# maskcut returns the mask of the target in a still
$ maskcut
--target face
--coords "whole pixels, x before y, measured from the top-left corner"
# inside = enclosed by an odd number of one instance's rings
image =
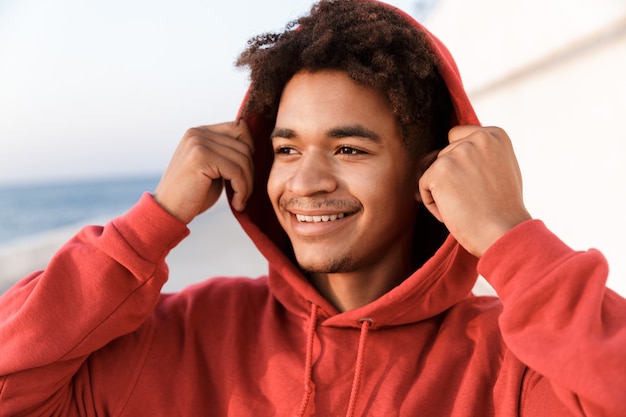
[[[374,89],[358,85],[342,72],[334,71],[297,73],[285,87],[279,106],[272,142],[275,156],[267,187],[269,196],[279,221],[289,237],[298,263],[305,271],[323,273],[356,272],[389,267],[395,269],[395,264],[410,257],[414,218],[417,210],[418,178],[417,171],[401,139],[400,127],[389,107],[383,94]]]

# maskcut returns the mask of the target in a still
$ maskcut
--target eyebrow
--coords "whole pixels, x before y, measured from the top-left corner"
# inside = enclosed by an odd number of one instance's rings
[[[342,139],[340,138],[353,137],[367,139],[373,142],[380,142],[380,136],[375,132],[361,125],[351,125],[334,128],[328,131],[327,134],[328,137]]]
[[[376,143],[380,142],[380,136],[375,132],[361,125],[356,124],[354,125],[341,126],[330,129],[326,133],[327,138],[340,139],[350,137],[354,137],[366,139]],[[288,139],[292,139],[298,136],[294,130],[286,128],[275,128],[271,134],[270,139],[277,137]]]
[[[270,140],[276,137],[279,137],[287,139],[291,139],[296,137],[297,136],[294,130],[285,128],[274,128],[270,136]]]

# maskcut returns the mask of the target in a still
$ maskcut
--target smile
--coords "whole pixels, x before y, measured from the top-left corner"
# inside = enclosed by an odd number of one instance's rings
[[[312,223],[327,222],[333,221],[344,218],[347,214],[341,213],[338,214],[309,216],[297,214],[296,215],[297,220],[300,222]]]

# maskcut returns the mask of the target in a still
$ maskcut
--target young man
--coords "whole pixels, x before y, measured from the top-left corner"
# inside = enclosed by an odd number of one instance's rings
[[[46,270],[25,278],[0,299],[0,415],[140,416],[255,415],[596,416],[626,416],[623,387],[626,382],[626,301],[605,287],[607,265],[599,252],[573,252],[527,213],[523,203],[520,174],[509,139],[502,129],[479,127],[448,52],[432,35],[399,11],[371,1],[323,1],[292,30],[256,38],[238,62],[251,68],[251,88],[238,121],[188,130],[153,195],[145,195],[133,209],[104,227],[87,227],[57,253]],[[269,275],[256,279],[235,278],[213,279],[171,296],[159,292],[168,275],[164,257],[187,233],[186,224],[215,203],[225,183],[235,215],[269,262]],[[487,278],[501,299],[470,295],[478,271]]]

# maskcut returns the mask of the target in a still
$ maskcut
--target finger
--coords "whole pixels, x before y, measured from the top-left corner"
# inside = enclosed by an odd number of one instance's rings
[[[219,135],[215,138],[228,139],[236,139],[238,143],[245,144],[250,151],[250,153],[254,153],[254,141],[247,124],[244,119],[238,119],[240,120],[213,125],[205,126],[200,126],[198,129],[210,135]]]
[[[455,150],[458,146],[467,144],[468,143],[477,144],[490,142],[494,139],[499,139],[502,134],[501,129],[496,127],[487,127],[472,125],[459,125],[454,127],[450,130],[448,135],[449,141],[449,145],[442,150],[438,156],[441,157]]]
[[[437,220],[443,223],[443,219],[431,191],[426,187],[420,186],[419,191],[421,200],[424,206]]]
[[[434,161],[438,158],[439,150],[435,150],[428,153],[422,156],[418,161],[418,167],[417,165],[418,170],[417,175],[418,185],[415,196],[416,201],[424,203],[424,200],[422,194],[422,190],[420,190],[419,183],[420,179],[424,174],[430,167]]]
[[[189,140],[198,143],[209,152],[204,158],[208,161],[212,161],[212,155],[221,155],[226,159],[218,159],[231,161],[244,168],[243,172],[247,182],[251,187],[253,180],[253,164],[250,146],[246,142],[238,140],[232,136],[237,131],[233,129],[235,122],[231,122],[218,125],[208,126],[202,126],[190,130],[189,136]],[[216,170],[210,170],[210,175],[213,179],[218,174]],[[244,132],[243,136],[250,136]],[[233,178],[224,178],[230,180]]]
[[[467,138],[476,132],[482,130],[486,130],[486,128],[480,126],[474,125],[458,125],[449,130],[448,136],[449,144],[454,144]]]
[[[433,194],[433,189],[435,186],[432,180],[432,170],[427,169],[423,174],[419,180],[418,185],[419,195],[419,199],[423,204],[435,218],[441,222],[443,222],[441,214],[438,208],[437,203]]]
[[[253,163],[252,159],[253,143],[252,137],[244,120],[229,122],[219,124],[202,126],[191,129],[188,133],[188,138],[200,143],[207,152],[203,158],[205,175],[213,179],[222,178],[229,181],[234,192],[232,201],[234,209],[243,210],[246,202],[252,192],[253,186]]]
[[[222,178],[229,181],[234,192],[233,201],[233,206],[239,210],[243,210],[246,202],[253,190],[254,174],[254,169],[252,161],[249,154],[244,154],[229,146],[214,142],[207,146],[210,151],[211,159],[207,161],[208,175],[214,178]]]
[[[238,119],[238,127],[241,133],[237,137],[237,139],[247,144],[252,152],[256,151],[255,150],[254,139],[251,133],[247,122],[243,119]]]

